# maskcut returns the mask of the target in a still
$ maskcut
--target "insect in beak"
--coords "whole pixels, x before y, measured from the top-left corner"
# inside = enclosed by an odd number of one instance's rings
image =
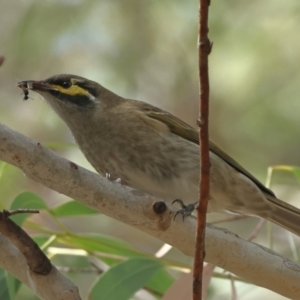
[[[29,99],[28,94],[29,96],[29,92],[27,82],[20,82],[19,81],[18,86],[22,91],[24,95],[23,100],[27,100]]]

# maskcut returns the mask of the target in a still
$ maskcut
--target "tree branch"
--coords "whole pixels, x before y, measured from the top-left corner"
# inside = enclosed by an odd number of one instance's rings
[[[205,257],[205,231],[206,217],[210,191],[210,179],[209,138],[208,130],[209,124],[209,85],[208,62],[208,57],[211,51],[211,44],[208,38],[208,8],[211,0],[199,0],[199,21],[198,44],[199,81],[199,120],[198,124],[199,128],[200,160],[200,178],[199,189],[200,193],[199,198],[199,202],[197,208],[197,222],[195,254],[194,262],[193,295],[193,299],[202,299],[202,289],[203,269],[203,265]]]
[[[81,202],[99,211],[104,214],[141,230],[177,248],[186,255],[193,256],[195,241],[195,234],[196,222],[194,218],[186,218],[183,223],[181,218],[173,219],[175,209],[168,204],[166,211],[157,214],[153,208],[153,204],[161,200],[107,179],[97,174],[87,170],[61,157],[37,142],[0,124],[0,159],[14,165],[19,168],[31,179]],[[225,269],[259,286],[267,288],[292,299],[296,299],[300,293],[300,265],[262,246],[244,240],[224,229],[218,228],[211,225],[206,225],[206,261]],[[8,250],[0,250],[0,265],[19,278],[17,272],[10,266],[16,262],[9,258],[9,267],[3,257]]]
[[[25,258],[28,266],[31,271],[38,274],[45,275],[49,274],[51,272],[52,266],[49,260],[45,254],[41,250],[38,246],[23,229],[16,224],[11,220],[8,217],[10,213],[8,211],[0,212],[0,232],[4,235],[9,238],[11,242],[15,245]]]
[[[25,284],[36,293],[39,298],[45,300],[51,300],[55,299],[62,300],[80,300],[78,289],[71,281],[64,276],[52,265],[51,271],[46,275],[42,275],[32,271],[29,266],[25,257],[15,245],[11,242],[10,238],[0,234],[0,267],[6,270]]]

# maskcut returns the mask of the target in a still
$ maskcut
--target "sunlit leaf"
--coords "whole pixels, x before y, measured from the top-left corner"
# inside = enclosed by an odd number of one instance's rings
[[[33,236],[32,238],[38,245],[40,247],[45,244],[45,243],[49,241],[49,239],[52,239],[52,237],[39,235],[40,236]]]
[[[285,171],[290,172],[295,175],[298,180],[300,181],[300,167],[295,166],[283,165],[279,165],[275,166],[270,167],[274,170]]]
[[[93,252],[97,251],[101,253],[105,253],[111,255],[117,255],[125,258],[130,257],[143,256],[141,254],[128,244],[120,240],[111,237],[98,234],[83,234],[79,236],[78,235],[74,236],[68,235],[58,237],[58,241],[71,247],[83,249],[89,252]]]
[[[8,164],[6,162],[0,161],[0,181],[4,173],[5,169]]]
[[[299,181],[300,181],[300,168],[298,167],[291,167],[291,172],[296,176]]]

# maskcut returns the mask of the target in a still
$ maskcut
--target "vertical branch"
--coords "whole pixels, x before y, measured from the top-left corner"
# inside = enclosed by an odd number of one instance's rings
[[[209,155],[208,119],[209,111],[209,87],[208,64],[208,56],[211,50],[211,44],[208,38],[208,9],[210,2],[209,0],[199,0],[199,25],[198,40],[199,86],[200,94],[199,101],[200,109],[198,125],[199,129],[200,161],[200,191],[199,202],[197,208],[197,226],[195,252],[194,267],[193,294],[193,299],[195,300],[202,299],[202,283],[203,265],[205,254],[205,247],[204,243],[205,239],[205,233],[206,215],[209,196],[209,172],[210,168]]]

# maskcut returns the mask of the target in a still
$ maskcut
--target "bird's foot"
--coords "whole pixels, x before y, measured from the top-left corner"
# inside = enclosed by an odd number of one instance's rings
[[[184,218],[190,216],[195,209],[198,202],[186,205],[181,199],[176,199],[171,203],[173,204],[177,202],[180,204],[181,208],[181,209],[176,212],[174,216],[174,221],[176,217],[176,216],[180,214],[180,216],[181,214],[184,222]]]
[[[110,173],[106,173],[105,175],[106,179],[108,179],[110,181],[118,183],[122,185],[122,180],[121,178],[117,178],[113,177]]]

